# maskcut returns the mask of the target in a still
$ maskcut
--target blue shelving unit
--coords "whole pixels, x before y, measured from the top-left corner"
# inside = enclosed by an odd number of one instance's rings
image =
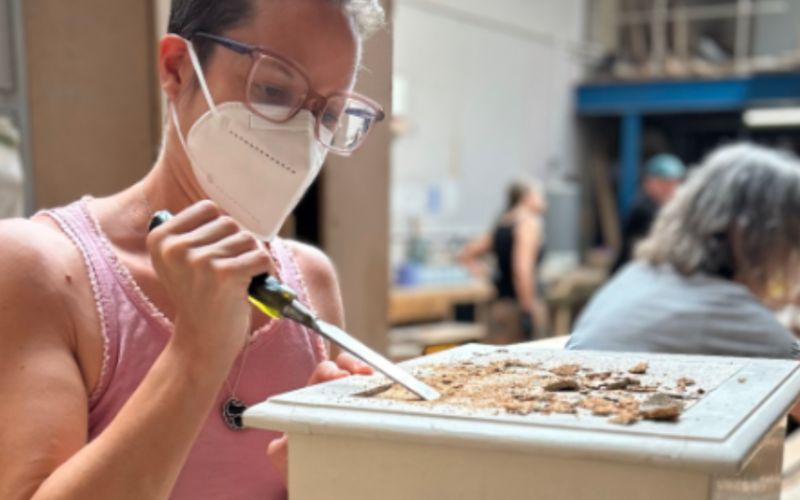
[[[755,107],[766,107],[800,103],[800,72],[714,80],[654,81],[648,82],[588,84],[579,87],[576,95],[578,115],[585,117],[619,117],[621,121],[620,148],[621,171],[618,188],[618,203],[621,216],[626,216],[638,189],[639,182],[642,123],[644,116],[680,113],[729,112],[741,111]]]

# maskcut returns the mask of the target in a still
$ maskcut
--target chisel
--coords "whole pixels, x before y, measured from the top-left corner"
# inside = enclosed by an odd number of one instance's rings
[[[335,326],[318,319],[311,311],[298,300],[298,295],[293,289],[271,276],[266,274],[254,277],[248,289],[250,302],[261,311],[273,319],[289,319],[310,329],[407,389],[424,400],[430,401],[439,399],[440,395],[436,390],[421,382],[408,372],[394,364],[353,337]],[[150,232],[173,217],[168,211],[160,211],[154,215],[149,228]]]

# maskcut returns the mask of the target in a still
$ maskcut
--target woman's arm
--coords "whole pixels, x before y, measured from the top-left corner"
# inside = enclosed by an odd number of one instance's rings
[[[212,204],[203,203],[190,208],[157,230],[149,239],[151,254],[162,282],[175,302],[178,313],[172,339],[144,380],[107,429],[96,439],[87,445],[87,390],[76,355],[77,338],[71,327],[74,317],[87,312],[70,310],[70,296],[57,255],[70,244],[51,236],[41,236],[44,229],[26,221],[0,225],[0,245],[4,255],[0,262],[0,419],[0,497],[4,500],[114,500],[167,499],[229,369],[246,338],[250,311],[245,292],[251,276],[271,270],[269,258],[251,237],[244,234]]]
[[[4,255],[0,262],[0,390],[3,403],[0,408],[0,483],[0,498],[7,500],[35,500],[166,498],[213,397],[215,378],[197,374],[196,364],[171,348],[165,353],[132,399],[102,436],[87,447],[88,413],[87,391],[80,365],[76,360],[77,336],[71,328],[73,315],[69,309],[65,274],[57,269],[58,263],[39,246],[56,238],[31,236],[32,223],[14,223],[2,225],[0,240]],[[60,241],[49,249],[58,249]]]
[[[517,223],[514,230],[514,243],[512,251],[512,261],[513,283],[520,307],[523,311],[531,313],[537,300],[537,290],[535,284],[536,262],[540,244],[540,224],[532,219],[524,219]]]
[[[76,441],[75,436],[85,437],[86,429],[85,408],[80,416],[77,410],[77,392],[59,399],[68,404],[73,412],[66,412],[58,400],[50,399],[31,404],[29,399],[17,402],[24,406],[35,405],[40,416],[26,425],[34,432],[47,428],[45,440],[72,442],[71,447],[62,449],[62,463],[54,470],[50,467],[39,467],[28,474],[45,480],[36,490],[32,483],[26,493],[35,492],[33,496],[21,496],[12,498],[40,500],[105,499],[167,499],[197,436],[206,420],[223,379],[218,371],[203,369],[190,353],[171,343],[157,361],[143,382],[103,434],[88,445]],[[42,378],[36,386],[44,392],[61,377],[67,377],[77,389],[80,375],[62,365],[61,370],[51,370],[51,377]],[[38,436],[35,443],[27,440],[27,446],[41,444],[42,437]],[[57,421],[70,420],[73,424],[65,427]],[[72,372],[71,381],[68,372]]]
[[[490,275],[486,265],[479,260],[492,250],[492,240],[491,235],[486,234],[478,237],[467,244],[461,252],[458,259],[473,276],[481,280],[488,280]]]
[[[0,402],[0,460],[0,498],[11,500],[28,500],[34,496],[42,483],[52,472],[84,446],[87,440],[87,390],[78,363],[72,317],[64,301],[65,273],[58,275],[43,249],[47,244],[56,249],[65,242],[38,234],[31,222],[13,221],[0,223],[0,245],[3,257],[0,261]],[[60,258],[56,264],[69,264]]]
[[[537,259],[541,243],[541,223],[533,218],[520,220],[516,225],[514,231],[514,245],[512,251],[512,260],[513,282],[519,305],[522,311],[532,315],[537,327],[541,329],[545,328],[547,321],[547,313],[538,296],[536,283]]]

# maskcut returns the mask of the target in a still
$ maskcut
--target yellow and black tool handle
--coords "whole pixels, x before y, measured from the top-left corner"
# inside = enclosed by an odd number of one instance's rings
[[[264,274],[253,278],[248,289],[250,302],[265,314],[275,319],[280,319],[287,317],[305,323],[304,318],[296,318],[293,310],[297,305],[297,293],[291,288],[268,274]],[[149,228],[150,232],[170,220],[173,216],[169,211],[159,211],[153,216]]]

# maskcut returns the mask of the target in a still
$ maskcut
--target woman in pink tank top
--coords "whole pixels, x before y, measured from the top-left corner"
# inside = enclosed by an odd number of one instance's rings
[[[247,288],[252,277],[268,272],[296,290],[301,300],[324,320],[343,326],[343,314],[333,266],[320,251],[275,237],[275,233],[317,175],[327,153],[350,154],[384,116],[378,103],[352,93],[363,37],[382,23],[383,12],[376,0],[173,0],[169,34],[160,43],[159,68],[162,87],[170,102],[161,157],[145,180],[116,195],[101,199],[86,198],[69,206],[42,212],[30,220],[0,222],[0,398],[0,497],[4,500],[75,500],[79,499],[264,500],[286,498],[287,438],[241,427],[240,411],[271,396],[351,374],[369,374],[371,370],[345,354],[328,362],[327,346],[313,333],[293,323],[270,321],[247,302]],[[149,234],[148,224],[156,210],[167,210],[177,216]]]

